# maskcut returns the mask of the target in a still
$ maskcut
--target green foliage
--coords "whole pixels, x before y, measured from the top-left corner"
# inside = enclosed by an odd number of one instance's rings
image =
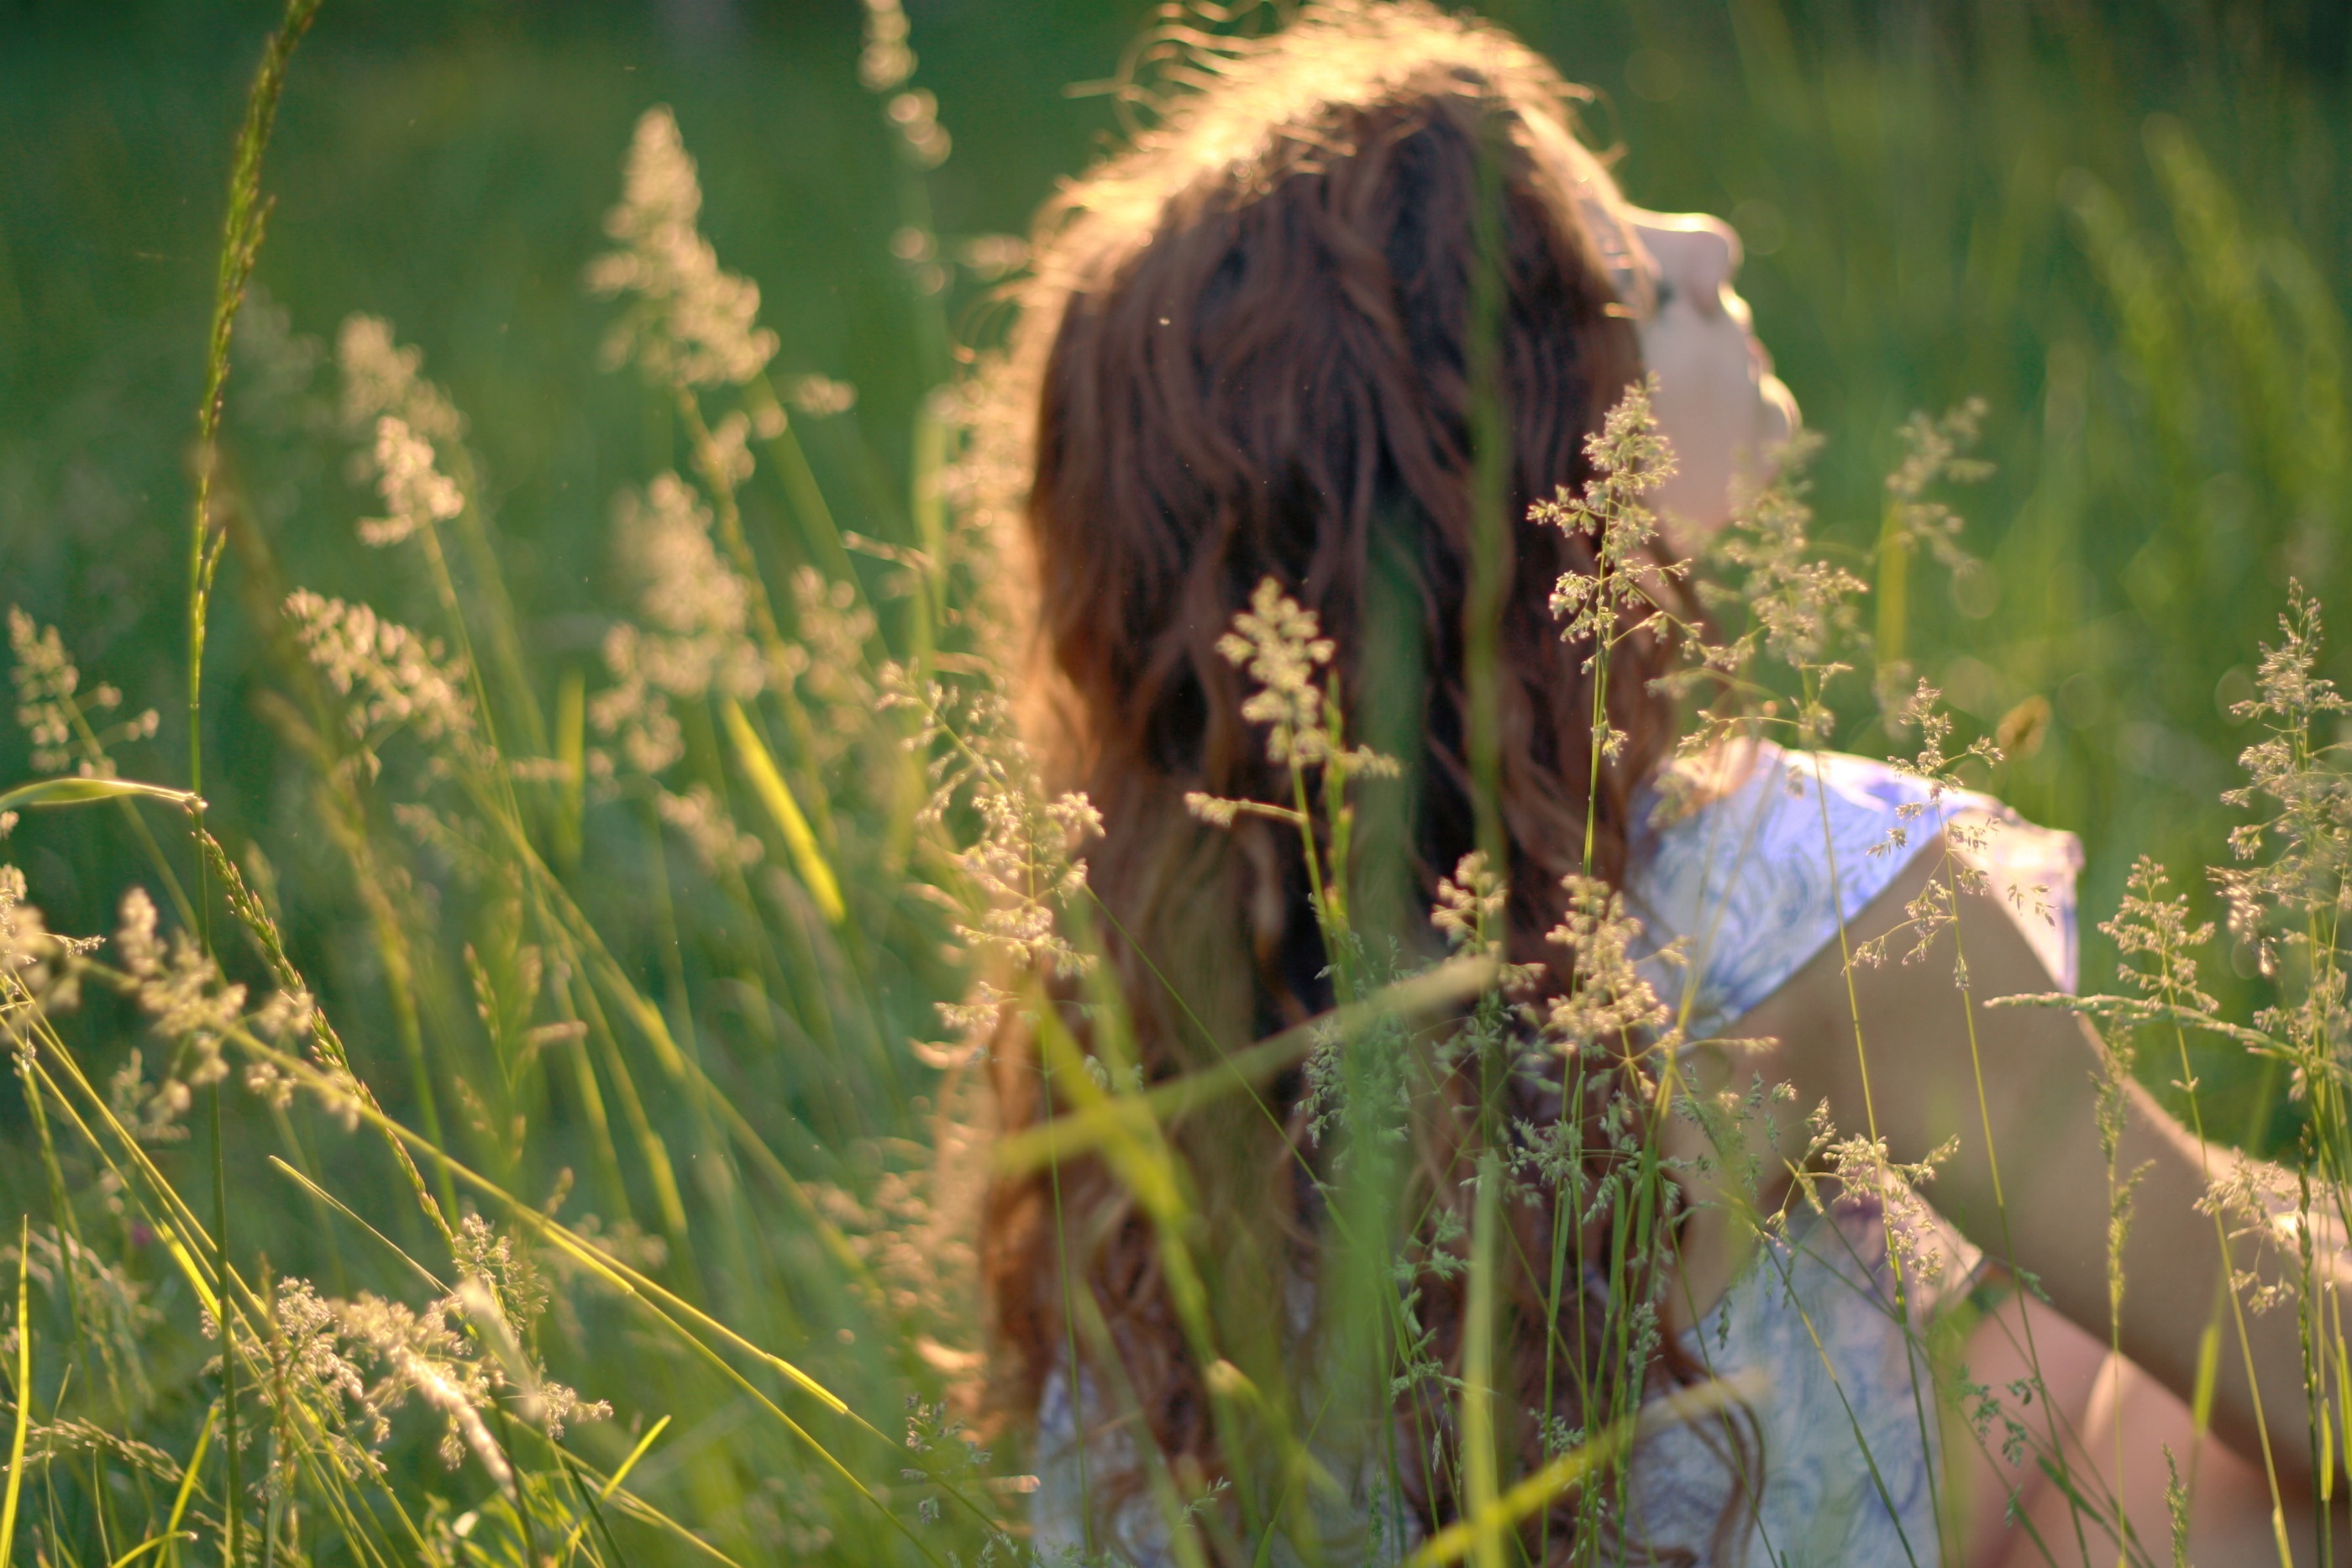
[[[35,21],[0,63],[0,130],[39,155],[0,194],[0,543],[22,735],[0,740],[0,1010],[22,1092],[0,1111],[0,1191],[17,1227],[0,1564],[29,1544],[49,1560],[1022,1562],[1023,1456],[962,1430],[946,1401],[971,1369],[968,1038],[1022,998],[971,980],[992,963],[1086,977],[1093,955],[1061,920],[1094,820],[1082,796],[1044,800],[988,671],[976,549],[944,507],[962,432],[942,386],[1019,245],[1003,236],[1109,114],[1052,89],[1106,71],[1144,6],[966,8],[925,38],[886,0],[841,17],[713,16],[732,37],[640,37],[607,16],[327,14],[288,77],[278,143],[260,161],[287,55],[274,44],[232,154],[228,112],[264,28],[156,16],[144,41]],[[1727,209],[1746,234],[1761,326],[1831,444],[1814,482],[1760,497],[1720,552],[1730,637],[1688,689],[1735,695],[1720,711],[1876,750],[1916,727],[1940,777],[1947,738],[2032,816],[2084,831],[2097,868],[2140,848],[2186,866],[2221,840],[2226,763],[2253,732],[2250,863],[2224,878],[2232,949],[2196,969],[2209,891],[2136,873],[2110,941],[2145,967],[2109,1019],[2174,1025],[2158,1074],[2203,1126],[2298,1134],[2337,1193],[2351,1156],[2338,1067],[2344,797],[2310,601],[2257,669],[2247,656],[2289,570],[2345,601],[2342,238],[2314,199],[2342,164],[2342,107],[2259,38],[2216,71],[2191,11],[2144,39],[2087,11],[2061,25],[1985,4],[1864,28],[1833,5],[1594,4],[1502,19],[1616,89],[1636,200]],[[1451,1402],[1474,1519],[1431,1551],[1500,1562],[1506,1528],[1597,1474],[1633,1430],[1654,1302],[1631,1303],[1613,1385],[1534,1478],[1497,1473],[1488,1387],[1423,1355],[1413,1281],[1463,1276],[1491,1301],[1499,1196],[1546,1193],[1572,1214],[1638,1213],[1633,1252],[1663,1245],[1674,1199],[1634,1106],[1673,1092],[1658,1050],[1676,1030],[1631,968],[1615,895],[1580,881],[1557,941],[1583,987],[1537,1023],[1569,1060],[1626,1069],[1597,1124],[1621,1165],[1598,1184],[1564,1133],[1375,1250],[1399,1386]],[[1346,1007],[1262,1061],[1307,1062],[1325,1134],[1370,1150],[1410,1107],[1402,1023],[1477,998],[1451,1061],[1500,1057],[1517,970],[1495,967],[1493,872],[1465,860],[1439,925],[1479,965],[1392,975],[1348,925],[1349,782],[1386,765],[1346,737],[1318,629],[1272,584],[1234,637],[1290,799],[1195,805],[1211,821],[1268,814],[1297,829]],[[1601,535],[1605,572],[1562,584],[1558,608],[1612,643],[1652,624],[1633,557],[1659,454],[1621,410],[1608,485],[1538,519]],[[1064,1039],[1082,1126],[1181,1231],[1184,1200],[1158,1120],[1247,1079],[1139,1089]],[[1814,1163],[1908,1215],[1923,1169],[1820,1125]],[[1162,1472],[1150,1479],[1188,1545],[1243,1504]],[[1868,570],[1880,654],[1908,664],[1884,703],[1849,674]],[[1868,436],[1921,403],[1976,411],[1907,426],[1894,480]],[[1931,486],[1982,477],[1973,558]],[[1394,1171],[1366,1155],[1331,1204],[1343,1218]],[[234,171],[226,216],[177,198]],[[2126,1036],[2108,1057],[2110,1116],[2136,1055]],[[2119,1257],[2133,1173],[2109,1173]]]

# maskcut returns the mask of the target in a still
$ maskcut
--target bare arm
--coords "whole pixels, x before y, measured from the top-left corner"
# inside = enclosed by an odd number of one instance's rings
[[[1961,892],[1956,929],[1944,929],[1917,960],[1848,970],[1833,942],[1734,1031],[1779,1040],[1778,1066],[1808,1105],[1826,1097],[1843,1136],[1876,1129],[1895,1161],[1917,1160],[1951,1137],[1958,1152],[1940,1167],[1928,1197],[1987,1255],[2032,1273],[2062,1313],[2103,1338],[2107,1334],[2107,1171],[2096,1123],[2098,1048],[2085,1023],[2063,1011],[1984,1006],[1990,998],[2051,991],[2054,984],[2011,917],[1989,894]],[[2199,1142],[2135,1084],[2116,1163],[2122,1173],[2142,1170],[2126,1251],[2121,1336],[2124,1354],[2186,1400],[2193,1396],[2200,1339],[2213,1307],[2223,1260],[2213,1220],[2195,1207],[2209,1184],[2240,1157]],[[2212,1418],[2218,1436],[2250,1457],[2260,1453],[2255,1401],[2245,1373],[2249,1351],[2281,1479],[2307,1479],[2311,1468],[2296,1312],[2290,1303],[2245,1319],[2244,1349],[2226,1319]],[[1851,947],[1903,926],[1907,904],[1948,862],[1933,844],[1849,925]],[[2347,1270],[2331,1248],[2320,1266],[2339,1281]],[[1968,992],[1956,984],[1957,959],[1965,955]],[[2252,1243],[2240,1242],[2240,1266],[2252,1260]]]

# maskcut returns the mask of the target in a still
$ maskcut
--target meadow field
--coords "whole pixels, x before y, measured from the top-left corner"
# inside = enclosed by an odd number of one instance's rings
[[[972,1136],[974,983],[1013,958],[1084,965],[1072,803],[1040,798],[1005,717],[968,382],[996,344],[1036,203],[1139,118],[1184,29],[1263,26],[1265,10],[1059,0],[698,0],[588,6],[296,2],[0,9],[0,569],[16,723],[0,732],[0,1019],[15,1068],[0,1103],[0,1440],[8,1442],[0,1563],[1021,1563],[1030,1473],[1017,1435],[972,1440],[971,1208],[994,1152]],[[1939,690],[1967,782],[2082,839],[2084,988],[2161,1001],[2102,1018],[2158,1096],[2213,1135],[2310,1171],[2305,1210],[2350,1215],[2349,1030],[2335,937],[2352,854],[2333,649],[2305,603],[2351,605],[2352,20],[2338,6],[1958,0],[1498,0],[1482,8],[1594,89],[1586,126],[1637,202],[1727,215],[1748,251],[1741,287],[1822,446],[1811,469],[1811,547],[1861,580],[1840,648],[1782,649],[1757,689],[1822,699],[1827,744],[1911,758],[1920,735],[1895,716],[1917,679]],[[1093,1060],[1062,1064],[1088,1138],[1181,1236],[1185,1197],[1145,1095]],[[2168,868],[2201,967],[2119,985],[2111,917],[2141,855]],[[1976,401],[1982,471],[1931,463],[1957,550],[1887,488],[1929,415]],[[2278,1413],[2281,1431],[2341,1451],[2344,1342],[2313,1316],[2312,1410]],[[1178,1494],[1168,1506],[1227,1559],[1263,1500]],[[1510,1562],[1499,1525],[1424,1548],[1423,1561]],[[1727,579],[1726,631],[1763,623],[1755,573]],[[2168,1544],[2094,1535],[2085,1553],[2167,1563]],[[1395,1009],[1411,978],[1340,999]],[[1499,1510],[1516,1476],[1468,1488]]]

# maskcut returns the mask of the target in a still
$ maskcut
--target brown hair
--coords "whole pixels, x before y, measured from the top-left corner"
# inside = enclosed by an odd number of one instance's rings
[[[1469,345],[1483,199],[1501,276],[1496,381],[1509,443],[1499,659],[1499,812],[1508,847],[1508,956],[1539,963],[1595,812],[1594,872],[1614,883],[1624,870],[1633,793],[1672,740],[1671,706],[1650,688],[1670,651],[1645,636],[1617,651],[1606,698],[1624,748],[1591,775],[1590,646],[1565,642],[1547,606],[1556,579],[1593,566],[1589,539],[1525,520],[1529,504],[1589,476],[1584,441],[1640,372],[1638,345],[1579,206],[1612,190],[1573,136],[1570,89],[1515,40],[1417,3],[1314,5],[1283,32],[1228,49],[1153,131],[1055,197],[1041,216],[1010,355],[990,381],[984,411],[1012,440],[1001,542],[1024,649],[1025,720],[1052,788],[1087,790],[1105,826],[1087,860],[1106,955],[1146,1078],[1176,1077],[1330,1004],[1296,835],[1259,821],[1213,829],[1187,814],[1184,793],[1282,799],[1238,674],[1213,644],[1269,575],[1320,616],[1354,729],[1404,755],[1391,897],[1365,896],[1373,939],[1424,949],[1434,885],[1475,842],[1472,771],[1465,756],[1465,608],[1475,517]],[[1218,1429],[1204,1368],[1186,1344],[1151,1227],[1127,1187],[1097,1161],[995,1183],[981,1236],[995,1407],[1024,1422],[1075,1343],[1090,1375],[1130,1396],[1181,1481],[1247,1477],[1249,1440]],[[1201,1257],[1221,1357],[1263,1388],[1281,1382],[1297,1354],[1295,1282],[1315,1278],[1318,1221],[1298,1073],[1271,1084],[1261,1107],[1229,1101],[1179,1118],[1170,1129],[1202,1220],[1184,1239]],[[1542,1463],[1546,1268],[1512,1264],[1498,1347],[1500,1433],[1528,1470]],[[994,1043],[991,1067],[1000,1127],[1013,1132],[1055,1113],[1028,1030],[1013,1019]],[[1463,1118],[1416,1112],[1415,1200],[1467,1218]],[[1451,1424],[1442,1401],[1422,1402],[1402,1450],[1408,1500],[1427,1527],[1456,1511],[1426,1435]],[[1419,1312],[1437,1359],[1460,1373],[1459,1270],[1423,1270]],[[1549,1204],[1510,1207],[1518,1259],[1550,1258]],[[1559,1116],[1558,1079],[1512,1090],[1520,1117]],[[1596,1364],[1612,1327],[1595,1322],[1560,1352],[1563,1367]],[[1553,1408],[1570,1427],[1589,1424],[1564,1371]],[[1579,1233],[1575,1256],[1598,1260],[1607,1239]],[[1105,1496],[1139,1479],[1096,1477]]]

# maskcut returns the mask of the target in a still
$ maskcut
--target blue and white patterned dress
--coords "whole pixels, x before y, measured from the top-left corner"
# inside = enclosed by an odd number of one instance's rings
[[[1941,1563],[1935,1484],[1938,1412],[1916,1330],[1966,1285],[1979,1264],[1973,1249],[1941,1228],[1922,1245],[1941,1267],[1908,1275],[1900,1309],[1884,1220],[1874,1203],[1847,1198],[1793,1220],[1785,1236],[1767,1239],[1716,1305],[1683,1339],[1684,1349],[1716,1375],[1760,1380],[1763,1391],[1743,1406],[1760,1472],[1741,1479],[1720,1416],[1650,1423],[1628,1463],[1630,1531],[1637,1556],[1790,1568]],[[1888,764],[1830,753],[1789,753],[1763,743],[1726,747],[1679,779],[1695,803],[1639,836],[1624,894],[1647,935],[1645,970],[1696,1043],[1719,1034],[1780,988],[1930,843],[1945,841],[1985,876],[2061,988],[2076,984],[2074,883],[2082,854],[2073,835],[2031,826],[1990,797],[1936,788]],[[1039,1412],[1034,1542],[1047,1563],[1080,1548],[1087,1472],[1129,1470],[1132,1440],[1081,1377],[1082,1424],[1065,1377],[1049,1377]],[[1150,1498],[1138,1496],[1097,1523],[1097,1548],[1143,1568],[1171,1563],[1164,1527]],[[1358,1521],[1364,1563],[1395,1563],[1417,1543],[1415,1531]],[[1718,1526],[1735,1503],[1727,1552],[1717,1551]],[[1328,1468],[1343,1476],[1362,1469],[1334,1454]],[[1679,941],[1679,964],[1659,951]],[[1277,1542],[1274,1562],[1294,1561]]]

